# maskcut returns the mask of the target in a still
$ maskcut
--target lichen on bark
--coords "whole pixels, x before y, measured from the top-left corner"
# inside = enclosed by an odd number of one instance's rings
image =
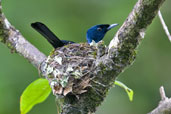
[[[98,43],[97,47],[95,46],[90,46],[90,45],[86,43],[76,44],[69,44],[68,46],[60,47],[62,48],[57,48],[42,64],[40,68],[40,70],[44,76],[48,79],[52,88],[53,94],[57,96],[59,98],[63,99],[62,112],[63,114],[66,107],[69,108],[77,109],[78,113],[83,114],[91,113],[95,112],[97,106],[99,106],[104,99],[110,87],[112,87],[115,77],[118,72],[115,71],[119,70],[114,67],[114,64],[111,58],[106,59],[106,55],[104,54],[108,53],[107,49],[103,42],[102,41]],[[75,111],[74,114],[76,113]]]
[[[160,7],[165,0],[139,0],[130,14],[111,42],[109,46],[110,47],[106,47],[103,42],[100,42],[97,47],[90,46],[86,43],[80,44],[71,44],[57,49],[52,52],[48,58],[44,62],[44,59],[47,57],[43,54],[27,41],[24,38],[15,28],[10,25],[8,21],[2,13],[2,7],[0,7],[0,41],[7,45],[10,49],[14,49],[18,53],[25,57],[27,59],[35,66],[40,69],[42,73],[49,81],[54,93],[59,99],[60,104],[61,114],[91,114],[96,111],[96,107],[100,105],[104,99],[107,93],[112,86],[115,79],[126,67],[133,63],[136,55],[136,49],[143,37],[144,37],[147,26],[151,23],[153,19],[156,15]]]
[[[117,60],[110,56],[108,56],[108,46],[107,48],[102,40],[97,46],[91,46],[87,43],[75,44],[70,44],[64,47],[58,48],[52,52],[48,58],[41,64],[40,70],[47,80],[48,79],[52,88],[53,93],[57,98],[62,99],[63,102],[57,104],[61,104],[61,108],[62,110],[61,114],[69,114],[69,112],[64,112],[70,109],[71,113],[76,114],[84,114],[93,113],[96,111],[96,107],[100,105],[106,96],[107,93],[112,86],[116,77],[125,67],[125,63],[130,63],[133,61],[136,54],[129,51],[123,54],[124,60],[122,57],[122,63],[119,59]],[[128,59],[132,53],[132,54],[133,59]],[[119,51],[121,54],[120,50]]]
[[[99,45],[95,51],[92,53],[96,54],[94,56],[94,60],[90,63],[94,64],[90,67],[88,75],[87,74],[89,80],[85,81],[87,86],[83,89],[84,91],[79,94],[74,92],[73,88],[69,90],[72,90],[65,95],[63,95],[63,103],[61,106],[61,110],[62,108],[61,114],[91,114],[95,112],[96,111],[96,107],[99,106],[104,99],[107,93],[112,86],[115,79],[121,72],[131,64],[132,64],[136,56],[137,50],[136,52],[137,47],[142,39],[144,38],[146,27],[151,23],[153,19],[156,15],[159,9],[159,8],[164,1],[165,0],[139,0],[130,14],[122,26],[118,31],[108,47],[102,46]],[[72,46],[76,47],[72,44],[66,47],[70,50]],[[79,48],[83,48],[81,44],[75,44],[80,46],[79,47]],[[84,52],[84,50],[79,50],[79,54],[80,53]],[[76,86],[77,84],[75,83],[71,86]],[[61,92],[61,93],[64,92],[64,88]],[[84,76],[80,78],[77,79],[82,79]],[[71,79],[68,79],[68,83],[69,81]],[[84,79],[81,81],[84,82]],[[81,91],[82,89],[78,90]],[[74,80],[76,80],[75,77]],[[88,45],[83,45],[86,46]],[[98,53],[101,52],[103,53]]]

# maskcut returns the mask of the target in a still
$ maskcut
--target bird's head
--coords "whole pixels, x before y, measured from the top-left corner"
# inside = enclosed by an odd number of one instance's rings
[[[88,28],[87,35],[87,41],[89,44],[92,43],[93,40],[97,43],[102,40],[105,35],[107,32],[108,31],[118,25],[119,24],[110,24],[112,25],[106,24],[99,24],[101,25],[96,25],[92,27],[89,29]]]

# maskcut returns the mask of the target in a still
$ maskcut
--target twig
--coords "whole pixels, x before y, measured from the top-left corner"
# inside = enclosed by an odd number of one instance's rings
[[[162,85],[159,90],[160,92],[161,100],[163,101],[167,99],[168,99],[165,94],[164,87]]]
[[[160,90],[161,101],[160,101],[158,106],[152,111],[149,113],[147,114],[171,114],[171,98],[167,98],[165,94],[165,92],[163,86],[161,86],[159,92]]]
[[[168,29],[167,25],[166,25],[161,13],[159,9],[158,14],[158,15],[164,30],[170,41],[171,43],[171,36]]]

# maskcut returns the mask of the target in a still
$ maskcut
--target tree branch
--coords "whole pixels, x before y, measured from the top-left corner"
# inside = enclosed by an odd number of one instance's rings
[[[165,94],[165,92],[163,86],[161,86],[160,89],[161,101],[159,103],[158,107],[154,109],[154,110],[147,114],[171,114],[171,98],[167,98]]]
[[[96,111],[96,107],[100,105],[106,96],[107,92],[109,91],[110,87],[112,87],[116,77],[129,65],[134,61],[136,54],[136,48],[139,44],[142,38],[144,37],[147,26],[151,24],[152,21],[156,15],[160,7],[165,0],[139,0],[136,4],[133,10],[128,17],[124,23],[110,43],[109,48],[104,45],[102,41],[98,43],[97,47],[88,45],[87,43],[73,44],[68,45],[57,49],[52,52],[50,56],[46,59],[45,55],[43,54],[27,41],[24,38],[13,26],[11,26],[3,14],[0,7],[0,41],[7,45],[12,51],[14,50],[29,60],[32,64],[38,68],[40,65],[40,70],[47,80],[48,79],[53,92],[55,96],[62,99],[56,100],[60,102],[58,107],[61,111],[61,114],[91,114]]]
[[[136,48],[139,44],[142,38],[144,37],[147,26],[151,24],[152,21],[156,15],[160,7],[165,0],[139,0],[130,14],[122,26],[118,31],[113,40],[111,41],[108,50],[104,45],[102,41],[98,43],[97,47],[90,46],[86,43],[80,44],[73,44],[56,49],[41,66],[41,71],[44,76],[48,79],[52,88],[54,94],[57,98],[62,97],[62,100],[57,100],[63,103],[56,103],[62,105],[57,108],[61,109],[61,114],[91,114],[95,112],[97,107],[101,104],[110,88],[112,87],[116,77],[129,65],[133,63],[136,55]]]
[[[168,37],[168,38],[171,42],[171,36],[168,29],[167,25],[166,25],[162,15],[159,9],[158,15],[162,25],[165,32]]]
[[[145,31],[148,25],[150,25],[153,19],[156,15],[159,10],[159,8],[165,0],[139,0],[136,4],[126,20],[118,31],[115,36],[112,40],[109,45],[109,49],[114,48],[125,48],[123,47],[127,45],[131,45],[132,46],[131,50],[132,49],[136,48],[139,42],[143,37],[144,39]]]
[[[2,12],[1,0],[0,1],[0,41],[6,45],[7,45],[7,47],[11,49],[12,52],[14,52],[18,53],[28,60],[31,64],[32,64],[37,68],[41,65],[39,64],[43,62],[42,61],[46,59],[46,56],[42,53],[35,47],[24,38],[18,30],[17,30],[11,25]]]

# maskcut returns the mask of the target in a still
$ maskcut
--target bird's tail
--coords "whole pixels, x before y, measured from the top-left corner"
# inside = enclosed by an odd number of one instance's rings
[[[47,26],[40,22],[34,22],[36,23],[32,23],[31,26],[36,30],[47,39],[50,44],[55,48],[64,46],[65,44],[51,31]]]

